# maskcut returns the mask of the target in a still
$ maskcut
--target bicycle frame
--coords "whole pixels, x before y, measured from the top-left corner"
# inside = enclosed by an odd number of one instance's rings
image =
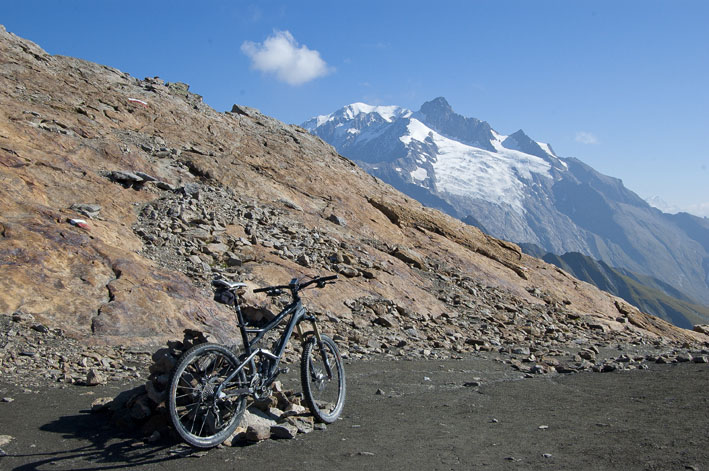
[[[312,323],[316,338],[321,339],[313,316],[308,316],[300,298],[296,293],[294,302],[287,306],[273,319],[265,326],[259,329],[250,329],[246,327],[240,307],[237,300],[235,307],[244,346],[246,358],[240,364],[218,387],[216,393],[218,397],[228,397],[254,393],[254,386],[230,391],[228,395],[223,392],[223,388],[228,384],[248,365],[254,366],[253,361],[257,356],[265,356],[272,362],[268,370],[265,384],[267,385],[274,380],[278,365],[293,332],[297,328],[300,336],[303,336],[299,323],[303,320],[308,320]],[[260,340],[270,331],[277,326],[290,314],[290,319],[277,343],[275,352],[261,348],[254,349]],[[249,339],[249,335],[254,335],[253,339]]]

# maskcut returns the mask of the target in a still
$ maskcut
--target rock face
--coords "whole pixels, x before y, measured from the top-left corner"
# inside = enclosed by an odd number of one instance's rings
[[[72,58],[47,55],[39,46],[0,30],[0,316],[29,315],[51,335],[55,328],[85,344],[158,344],[180,337],[185,329],[204,331],[227,343],[237,338],[233,312],[213,301],[209,283],[215,276],[243,280],[252,288],[285,282],[298,275],[342,273],[337,287],[307,292],[306,305],[322,319],[324,330],[335,337],[345,354],[355,357],[379,352],[402,356],[443,356],[481,349],[528,348],[538,356],[577,339],[604,341],[697,345],[707,341],[705,333],[681,330],[627,306],[619,311],[618,300],[523,252],[515,245],[491,237],[438,211],[427,209],[362,170],[300,127],[289,126],[243,106],[222,114],[208,107],[184,84],[168,84],[157,78],[139,80],[112,68]],[[245,300],[252,313],[267,316],[263,298],[248,293]],[[21,360],[14,353],[1,357],[14,365]]]

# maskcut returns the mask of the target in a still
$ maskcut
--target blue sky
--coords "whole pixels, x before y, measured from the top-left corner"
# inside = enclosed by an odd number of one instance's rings
[[[423,102],[443,95],[458,113],[488,121],[495,130],[506,135],[521,128],[534,139],[551,143],[558,155],[577,157],[604,173],[622,179],[627,187],[644,197],[658,196],[676,208],[709,217],[709,1],[638,1],[414,1],[230,1],[170,2],[5,0],[0,3],[0,22],[11,32],[34,41],[50,53],[74,56],[112,66],[141,78],[157,75],[168,81],[184,81],[210,105],[221,112],[238,102],[290,123],[300,124],[312,116],[329,113],[354,101],[418,109]]]

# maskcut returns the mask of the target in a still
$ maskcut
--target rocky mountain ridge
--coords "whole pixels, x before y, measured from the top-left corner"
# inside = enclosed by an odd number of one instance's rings
[[[236,341],[233,312],[213,301],[209,283],[215,277],[245,280],[251,288],[284,282],[295,276],[336,273],[342,277],[336,288],[309,291],[305,302],[323,321],[323,328],[335,337],[346,356],[357,358],[375,354],[403,357],[447,357],[475,351],[515,352],[526,360],[518,366],[531,373],[603,366],[575,356],[574,350],[601,345],[646,345],[650,348],[703,348],[709,340],[705,333],[680,329],[646,314],[542,261],[523,254],[518,246],[494,238],[435,210],[428,209],[371,176],[300,127],[286,125],[255,110],[235,105],[231,112],[219,113],[205,105],[184,83],[166,83],[157,78],[137,79],[115,69],[69,57],[51,56],[36,45],[0,29],[0,263],[0,313],[41,335],[79,339],[82,345],[153,345],[181,337],[185,328],[203,331],[227,343]],[[10,326],[0,359],[7,375],[33,362],[49,361],[49,374],[61,379],[63,359],[25,347],[26,356],[6,347],[22,335]],[[265,299],[249,293],[245,299],[252,316],[269,315]],[[570,356],[562,365],[559,356]]]
[[[302,125],[332,145],[343,155],[353,159],[370,173],[430,207],[434,207],[477,227],[494,236],[518,243],[534,244],[551,253],[579,252],[614,266],[659,279],[702,304],[709,304],[709,226],[706,220],[686,214],[670,215],[653,208],[623,185],[622,181],[599,173],[578,159],[558,157],[549,144],[535,141],[520,130],[508,136],[500,135],[486,122],[456,114],[444,98],[440,97],[423,104],[416,112],[397,107],[376,107],[363,104],[349,105],[329,115],[317,116]]]
[[[587,256],[572,252],[561,255],[546,253],[538,247],[531,245],[521,244],[521,248],[525,253],[537,257],[562,269],[566,272],[581,280],[588,282],[603,290],[620,297],[629,303],[645,312],[650,312],[680,327],[691,329],[694,324],[706,324],[709,317],[709,308],[695,303],[685,295],[662,281],[647,276],[639,275],[627,270],[614,268],[601,261],[597,261]]]

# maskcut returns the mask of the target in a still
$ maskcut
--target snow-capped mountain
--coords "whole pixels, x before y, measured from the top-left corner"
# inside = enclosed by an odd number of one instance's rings
[[[354,160],[369,172],[429,206],[442,210],[484,230],[494,236],[520,243],[534,244],[552,253],[579,252],[615,266],[652,276],[664,281],[701,302],[709,305],[709,223],[698,218],[664,214],[624,187],[620,180],[603,175],[577,159],[557,156],[550,144],[533,140],[521,130],[507,136],[496,132],[487,122],[457,114],[444,98],[435,98],[414,111],[395,106],[373,106],[360,103],[350,104],[331,114],[315,117],[303,124],[304,128],[331,144],[343,155]]]
[[[550,169],[565,167],[547,144],[534,142],[521,131],[509,136],[499,135],[485,122],[439,113],[448,104],[440,98],[425,104],[417,114],[402,108],[390,106],[371,106],[360,103],[349,105],[330,115],[315,117],[303,126],[336,147],[343,155],[371,165],[366,166],[374,175],[393,170],[401,180],[429,189],[432,193],[460,198],[480,199],[506,207],[520,214],[525,213],[523,205],[525,182],[537,177],[551,178]]]

